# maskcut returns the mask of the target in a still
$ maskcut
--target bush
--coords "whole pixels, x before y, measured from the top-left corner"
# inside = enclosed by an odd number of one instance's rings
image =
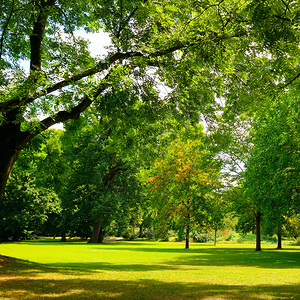
[[[211,241],[211,237],[206,233],[202,233],[196,232],[193,234],[193,239],[195,242],[204,243],[209,241],[210,239]]]
[[[138,237],[138,235],[134,234],[130,235],[131,236],[127,239],[130,241],[133,241],[137,239]]]
[[[242,235],[237,238],[237,242],[240,243],[255,243],[256,239],[256,235],[254,234],[244,234]]]

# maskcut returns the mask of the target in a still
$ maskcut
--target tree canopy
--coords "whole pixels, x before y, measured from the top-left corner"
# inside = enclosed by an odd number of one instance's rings
[[[1,1],[2,14],[0,21],[1,34],[0,39],[0,118],[1,122],[0,129],[1,144],[0,151],[0,192],[3,193],[10,170],[19,153],[31,139],[54,124],[78,117],[89,106],[97,107],[107,105],[116,91],[126,93],[128,83],[134,82],[141,92],[136,99],[136,107],[145,106],[145,114],[153,113],[156,117],[161,115],[161,110],[171,109],[181,116],[212,121],[220,107],[217,97],[226,97],[226,109],[233,113],[245,110],[250,111],[267,102],[267,95],[292,83],[299,77],[299,22],[299,4],[295,1],[214,0],[204,1],[160,1],[144,0],[140,1],[124,0],[115,1],[109,0],[71,2],[63,0]],[[90,32],[106,31],[110,35],[112,42],[107,57],[92,57],[88,49],[88,42],[75,33],[79,30]],[[172,88],[168,96],[161,95],[158,88],[161,83]],[[30,70],[23,70],[22,63],[25,59],[30,62]],[[126,111],[127,102],[120,101],[116,106]]]

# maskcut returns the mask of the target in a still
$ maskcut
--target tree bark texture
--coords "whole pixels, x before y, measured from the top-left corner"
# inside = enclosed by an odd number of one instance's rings
[[[14,124],[12,121],[0,126],[1,147],[0,148],[0,197],[3,195],[7,182],[9,175],[13,165],[17,159],[19,154],[28,142],[32,139],[34,135],[33,135],[28,132],[22,132],[20,129],[20,124]],[[12,112],[6,115],[8,120],[11,116],[14,119],[17,112]]]
[[[94,225],[93,230],[91,237],[89,241],[89,243],[99,243],[99,235],[101,227],[104,214],[102,213],[100,213],[97,219],[97,220]]]

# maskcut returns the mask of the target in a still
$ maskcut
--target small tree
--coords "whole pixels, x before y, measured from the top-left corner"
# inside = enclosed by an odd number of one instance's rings
[[[197,213],[203,208],[204,202],[208,200],[208,195],[215,187],[218,181],[220,166],[219,162],[213,158],[213,156],[209,149],[204,133],[201,131],[196,139],[184,138],[175,138],[163,151],[161,159],[157,160],[151,170],[151,175],[148,179],[148,185],[149,189],[153,194],[159,208],[159,214],[163,215],[164,222],[167,222],[176,219],[185,229],[185,248],[189,249],[189,238],[191,226],[199,221],[196,218]]]

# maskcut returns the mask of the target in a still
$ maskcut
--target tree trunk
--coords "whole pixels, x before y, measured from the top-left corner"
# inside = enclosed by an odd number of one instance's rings
[[[7,119],[13,122],[5,124],[0,127],[0,197],[3,195],[7,182],[10,173],[13,165],[17,159],[20,152],[25,146],[34,136],[28,132],[21,132],[19,124],[14,124],[13,121],[15,119],[18,112],[14,111],[16,112],[11,112],[6,115]]]
[[[186,229],[185,245],[185,249],[189,249],[189,234],[190,228],[189,224],[187,224]]]
[[[63,232],[61,238],[61,242],[66,242],[66,234],[67,233]]]
[[[94,226],[93,231],[91,237],[89,241],[89,243],[99,243],[99,235],[102,223],[102,221],[104,214],[102,213],[100,213]]]
[[[103,243],[104,238],[105,234],[104,229],[103,231],[103,226],[101,226],[99,233],[99,243]]]
[[[218,245],[217,244],[217,226],[214,231],[214,246]]]
[[[257,209],[256,216],[256,251],[261,251],[261,231],[260,227],[261,223],[261,212],[258,210]]]
[[[139,230],[138,237],[141,237],[139,238],[143,237],[143,227],[144,226],[140,225]]]
[[[277,249],[282,249],[282,234],[280,226],[279,226],[277,235],[278,237]]]

